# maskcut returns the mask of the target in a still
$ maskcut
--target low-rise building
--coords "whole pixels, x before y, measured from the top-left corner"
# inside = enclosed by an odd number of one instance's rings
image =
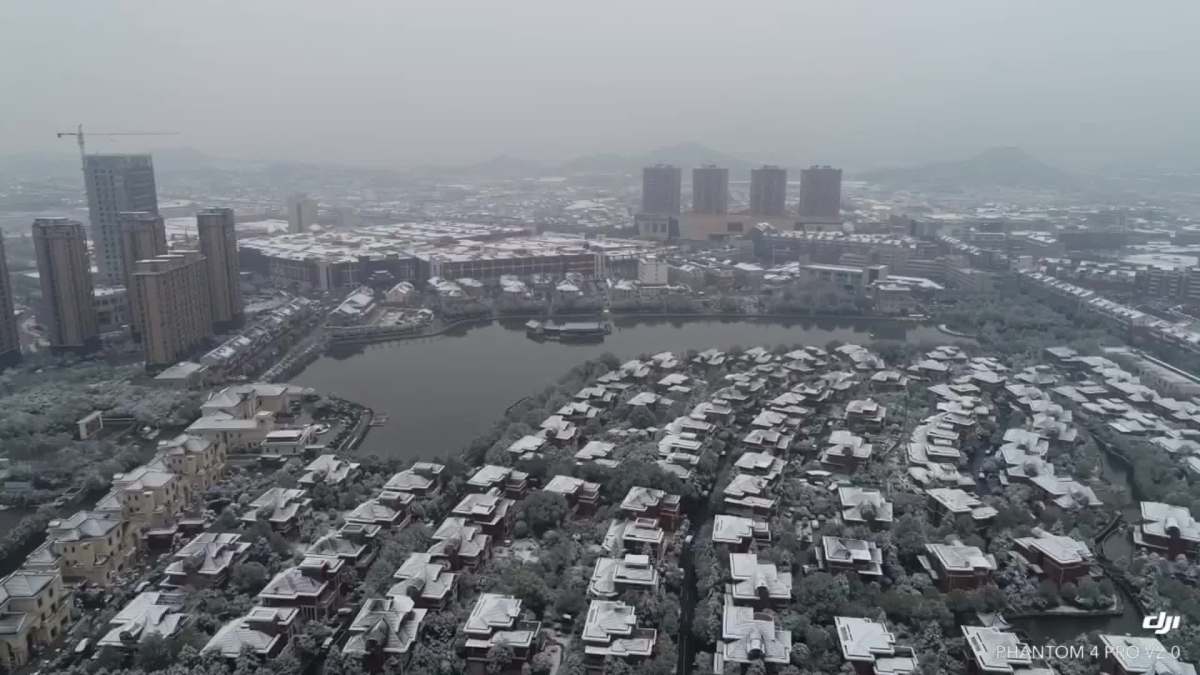
[[[452,509],[452,515],[463,518],[481,528],[483,532],[495,538],[506,538],[512,527],[516,510],[514,501],[496,494],[469,493]]]
[[[966,643],[969,665],[977,675],[1054,675],[1054,670],[1037,668],[1032,657],[1033,650],[1015,634],[993,627],[961,626]]]
[[[751,607],[733,604],[730,598],[726,598],[722,620],[721,636],[714,655],[713,672],[726,673],[726,664],[747,664],[760,660],[767,664],[783,665],[789,663],[792,649],[792,632],[778,629],[771,614],[757,612]]]
[[[513,597],[483,592],[477,600],[463,627],[466,638],[466,656],[468,673],[472,675],[486,675],[489,652],[493,647],[504,645],[510,650],[516,667],[527,661],[539,650],[541,642],[541,623],[522,619],[521,601]]]
[[[877,579],[882,576],[882,552],[874,543],[862,540],[828,536],[823,536],[817,549],[818,563],[821,568],[833,574],[839,573],[856,574],[864,580]]]
[[[445,465],[429,462],[416,462],[411,467],[393,475],[385,485],[383,491],[398,492],[406,492],[419,497],[430,497],[440,493]]]
[[[886,415],[886,407],[871,399],[856,399],[847,403],[845,410],[847,426],[852,430],[862,430],[876,432],[881,431]]]
[[[307,557],[298,565],[284,569],[266,584],[257,597],[260,604],[270,608],[295,608],[307,619],[324,620],[335,612],[342,599],[343,572],[347,567],[343,561],[324,557]]]
[[[351,477],[358,471],[360,464],[343,460],[332,454],[322,454],[306,466],[303,473],[297,482],[306,487],[311,487],[319,483],[331,486],[337,485]]]
[[[573,510],[583,514],[591,513],[595,510],[599,497],[600,484],[586,481],[575,477],[563,475],[556,475],[543,487],[544,491],[563,495]]]
[[[476,570],[489,558],[492,539],[490,535],[484,533],[478,525],[469,522],[463,517],[449,517],[444,520],[433,535],[434,542],[428,550],[432,561],[445,563],[450,570],[459,571],[464,569],[472,571]]]
[[[257,522],[265,522],[273,529],[280,532],[290,532],[298,526],[301,515],[309,509],[311,502],[305,490],[274,487],[269,489],[249,504],[240,517],[241,522],[252,525]]]
[[[51,520],[47,527],[47,539],[50,544],[49,552],[59,559],[63,578],[68,581],[84,581],[103,586],[110,586],[119,574],[123,574],[136,551],[134,531],[119,514],[96,512],[80,511],[65,519]]]
[[[620,508],[628,518],[639,519],[656,519],[664,529],[673,530],[681,517],[679,495],[670,494],[660,490],[638,486],[633,486],[621,502]]]
[[[894,521],[894,511],[892,503],[887,501],[878,490],[868,489],[851,486],[838,487],[838,495],[841,508],[841,518],[844,523],[854,525],[888,526]]]
[[[627,554],[620,557],[601,557],[596,561],[588,587],[588,596],[604,599],[612,599],[630,592],[653,592],[658,586],[659,574],[648,555]]]
[[[936,521],[947,515],[954,518],[967,517],[981,525],[993,519],[998,513],[995,508],[985,505],[977,497],[957,488],[928,488],[926,492],[930,499],[929,504]]]
[[[666,544],[666,533],[655,520],[648,518],[638,518],[634,519],[612,519],[603,541],[603,548],[610,556],[620,557],[630,553],[650,556],[657,560],[662,559]]]
[[[726,595],[736,604],[744,604],[756,607],[785,606],[791,600],[792,580],[790,569],[779,570],[774,564],[760,562],[755,553],[731,553],[729,557],[730,577],[733,581],[726,587]]]
[[[65,589],[62,576],[59,572],[39,572],[21,569],[0,580],[0,665],[11,672],[27,664],[34,655],[63,639],[72,603],[70,592]]]
[[[412,494],[401,492],[394,493],[386,492],[378,498],[367,500],[345,514],[345,520],[349,523],[358,523],[366,525],[377,525],[383,528],[400,529],[408,525],[411,520],[409,506],[415,498]]]
[[[467,483],[468,489],[477,492],[486,493],[496,488],[502,490],[505,495],[512,499],[521,499],[528,493],[529,487],[528,474],[508,467],[493,465],[486,465],[474,473]]]
[[[344,655],[361,659],[365,667],[372,672],[382,669],[387,659],[396,658],[402,663],[406,662],[410,652],[420,633],[421,624],[428,610],[416,607],[413,600],[406,596],[394,596],[387,598],[367,598],[348,629],[349,637],[342,649]]]
[[[942,592],[974,589],[989,582],[992,574],[997,568],[995,557],[990,554],[985,554],[978,547],[959,544],[935,544],[926,544],[926,554],[919,557],[922,566]]]
[[[1113,675],[1196,675],[1198,669],[1193,665],[1181,661],[1174,655],[1174,651],[1165,646],[1156,637],[1149,637],[1122,635],[1100,635],[1099,640],[1103,649],[1102,665],[1104,672]]]
[[[152,636],[163,639],[168,639],[176,635],[186,624],[189,618],[182,610],[184,603],[183,593],[149,591],[140,593],[109,621],[109,630],[97,643],[97,647],[135,650],[143,642]]]
[[[1024,558],[1038,576],[1060,584],[1072,582],[1089,575],[1093,557],[1088,545],[1084,542],[1066,536],[1052,534],[1040,528],[1033,528],[1032,536],[1015,538],[1013,541],[1015,552]]]
[[[873,446],[861,437],[845,430],[835,430],[830,435],[827,447],[823,450],[820,456],[821,464],[833,471],[844,473],[853,473],[870,459],[873,453]]]
[[[844,660],[850,663],[857,675],[911,675],[918,672],[912,649],[896,645],[894,636],[885,625],[869,619],[835,616],[835,626]]]
[[[769,497],[771,484],[768,478],[739,473],[734,476],[724,490],[724,504],[727,510],[735,514],[762,517],[770,516],[775,511],[776,499]]]
[[[726,545],[734,552],[746,552],[757,546],[765,546],[770,544],[771,536],[768,522],[740,516],[724,514],[719,514],[714,517],[712,539],[713,543]]]
[[[256,606],[247,615],[235,619],[222,626],[203,648],[202,653],[215,653],[229,660],[235,660],[241,657],[243,653],[250,652],[262,658],[272,658],[279,655],[295,635],[299,621],[300,611],[293,607],[270,607]]]
[[[1191,515],[1187,508],[1158,502],[1140,502],[1141,522],[1134,530],[1134,543],[1140,547],[1166,554],[1170,559],[1182,554],[1194,557],[1200,547],[1200,525]]]
[[[249,543],[241,540],[241,535],[234,533],[203,532],[197,535],[174,554],[175,560],[168,565],[165,571],[166,578],[159,585],[170,588],[186,587],[203,588],[213,588],[222,586],[228,579],[232,568],[244,560],[250,547]]]
[[[162,464],[166,470],[177,475],[185,483],[184,496],[184,504],[190,502],[193,496],[201,494],[208,489],[223,472],[226,464],[226,450],[224,446],[209,438],[188,434],[180,434],[172,438],[158,442],[156,461]]]
[[[366,529],[377,526],[349,522],[337,533],[326,534],[313,543],[305,552],[306,557],[325,557],[342,561],[348,566],[365,572],[376,558],[377,550],[373,537],[368,536]]]
[[[581,636],[584,645],[585,663],[589,672],[604,675],[606,660],[616,659],[635,665],[642,660],[649,658],[653,655],[658,634],[655,629],[638,627],[636,613],[633,607],[622,602],[605,600],[592,600],[589,606]]]
[[[412,598],[417,607],[429,609],[442,609],[458,597],[458,575],[450,571],[448,565],[444,562],[435,561],[432,554],[418,552],[410,555],[392,576],[397,581],[388,591],[388,596],[403,596]]]

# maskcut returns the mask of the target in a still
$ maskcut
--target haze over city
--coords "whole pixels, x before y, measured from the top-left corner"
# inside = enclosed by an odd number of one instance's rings
[[[173,130],[179,138],[96,140],[96,149],[121,152],[185,146],[222,157],[344,162],[399,167],[477,162],[498,154],[555,161],[597,152],[637,153],[668,143],[695,140],[749,159],[794,165],[831,159],[854,169],[963,157],[993,146],[1019,146],[1058,165],[1091,168],[1128,161],[1163,162],[1195,156],[1200,109],[1194,41],[1200,6],[1195,2],[969,3],[947,0],[908,2],[593,2],[344,2],[161,3],[71,1],[50,3],[8,2],[0,28],[0,86],[5,102],[0,127],[0,154],[52,152],[51,134],[81,121],[96,130]]]

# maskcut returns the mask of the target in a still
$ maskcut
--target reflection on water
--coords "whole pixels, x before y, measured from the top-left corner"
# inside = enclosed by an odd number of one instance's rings
[[[408,458],[444,456],[455,453],[492,425],[512,402],[553,383],[574,365],[609,351],[622,359],[659,351],[797,343],[823,345],[832,340],[866,342],[876,338],[936,344],[962,342],[931,327],[884,320],[825,320],[782,322],[742,320],[617,320],[604,343],[541,343],[526,339],[523,320],[464,325],[448,336],[340,348],[318,360],[294,378],[294,382],[360,402],[390,417],[384,426],[372,429],[362,447],[363,452]]]

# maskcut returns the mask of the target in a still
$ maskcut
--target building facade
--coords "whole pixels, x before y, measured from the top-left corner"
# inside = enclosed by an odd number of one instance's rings
[[[132,278],[135,297],[139,297],[136,323],[141,327],[147,367],[164,367],[174,364],[202,345],[213,335],[211,301],[209,293],[208,270],[205,257],[196,251],[183,251],[140,260],[134,264]]]
[[[316,200],[309,198],[307,194],[296,194],[289,197],[286,204],[288,227],[289,233],[297,233],[306,232],[313,225],[317,223],[318,206]]]
[[[801,171],[801,182],[799,206],[799,215],[801,220],[824,221],[840,221],[842,170],[826,166],[814,166]]]
[[[642,201],[642,212],[650,214],[679,214],[681,210],[681,169],[674,166],[660,164],[643,168]]]
[[[21,353],[20,340],[15,311],[13,296],[13,290],[8,272],[6,252],[2,235],[0,237],[0,367],[11,365],[20,360]]]
[[[149,155],[87,155],[84,159],[84,170],[91,228],[100,277],[108,285],[119,285],[125,282],[125,268],[128,263],[123,257],[121,245],[121,213],[134,211],[157,213],[158,209],[155,179],[152,160]]]
[[[152,212],[142,212],[124,212],[119,215],[122,258],[125,262],[125,276],[122,283],[127,290],[131,334],[136,339],[140,339],[142,331],[140,323],[141,313],[132,278],[135,264],[140,261],[168,253],[164,222],[162,217]]]
[[[750,196],[750,209],[752,214],[778,217],[785,216],[786,210],[787,170],[780,167],[767,165],[751,171]]]
[[[38,218],[33,225],[33,237],[42,297],[38,318],[54,350],[91,350],[99,345],[99,336],[93,296],[94,290],[84,228],[79,222],[61,218]]]
[[[234,212],[228,208],[211,208],[200,211],[197,215],[197,227],[200,244],[200,252],[206,260],[212,321],[221,327],[240,324],[243,317],[243,302],[240,286],[240,266],[237,247]]]
[[[728,209],[729,175],[728,169],[710,165],[693,169],[692,180],[693,204],[693,212],[707,214],[726,214]]]

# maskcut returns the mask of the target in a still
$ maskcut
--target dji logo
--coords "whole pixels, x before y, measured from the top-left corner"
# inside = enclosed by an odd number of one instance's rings
[[[1164,612],[1160,612],[1156,615],[1151,615],[1144,617],[1142,624],[1143,628],[1147,630],[1153,630],[1156,635],[1164,635],[1180,627],[1181,621],[1181,617],[1177,615],[1169,615]]]

